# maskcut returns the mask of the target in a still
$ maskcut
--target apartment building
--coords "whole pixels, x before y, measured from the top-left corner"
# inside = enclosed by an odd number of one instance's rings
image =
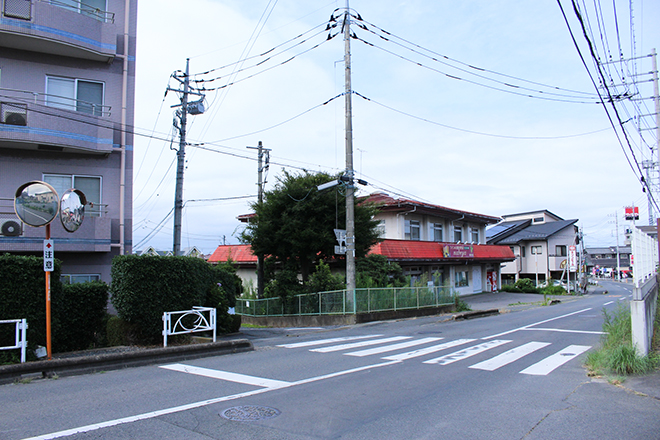
[[[18,186],[30,181],[43,181],[51,185],[60,196],[70,188],[78,189],[86,195],[85,220],[75,233],[66,232],[57,218],[51,224],[51,237],[54,241],[55,257],[63,262],[62,271],[64,280],[70,282],[93,280],[109,281],[112,256],[132,252],[132,190],[134,101],[137,0],[1,0],[0,20],[0,252],[41,255],[45,230],[21,224],[13,209],[13,199]]]
[[[535,211],[502,216],[503,221],[489,228],[487,232],[487,243],[492,244],[510,246],[517,259],[506,264],[502,269],[502,278],[507,282],[513,283],[521,278],[528,278],[542,283],[550,279],[559,279],[563,276],[567,279],[566,272],[568,265],[568,254],[570,247],[578,244],[577,218],[566,220],[546,210]]]

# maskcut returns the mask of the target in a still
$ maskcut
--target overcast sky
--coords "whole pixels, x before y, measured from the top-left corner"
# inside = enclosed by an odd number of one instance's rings
[[[633,62],[608,64],[603,68],[612,95],[631,94],[632,99],[616,103],[618,115],[608,108],[615,124],[623,120],[629,138],[614,130],[591,79],[599,80],[582,29],[569,0],[560,1],[589,72],[576,48],[557,0],[487,0],[350,0],[351,11],[362,19],[351,26],[358,39],[351,39],[353,106],[354,170],[369,186],[361,188],[360,194],[380,192],[492,216],[546,209],[565,219],[579,219],[588,247],[616,245],[616,212],[623,245],[624,206],[639,205],[641,224],[648,224],[647,197],[640,182],[641,162],[651,158],[656,139],[654,130],[637,131],[634,124],[655,128],[654,117],[636,115],[654,113],[652,97],[651,62],[648,56]],[[135,137],[134,154],[134,251],[150,247],[172,249],[174,192],[178,138],[172,131],[173,112],[180,95],[164,90],[180,86],[171,74],[185,69],[186,58],[190,58],[190,72],[195,86],[205,88],[206,113],[189,117],[183,198],[185,202],[181,245],[211,253],[220,243],[236,244],[241,225],[235,217],[250,212],[249,203],[256,200],[257,165],[255,148],[260,140],[272,157],[265,190],[272,188],[283,169],[335,172],[345,169],[344,111],[344,51],[344,44],[339,28],[324,30],[334,10],[346,7],[346,0],[187,0],[139,0],[138,22]],[[615,61],[647,55],[660,46],[660,2],[647,0],[603,2],[598,16],[591,1],[578,0],[584,25],[598,55]]]

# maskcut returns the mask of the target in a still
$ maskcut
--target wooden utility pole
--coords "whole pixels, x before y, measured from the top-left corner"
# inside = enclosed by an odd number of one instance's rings
[[[261,141],[258,142],[258,147],[252,147],[248,146],[249,149],[258,149],[258,203],[260,206],[263,202],[264,184],[267,182],[264,182],[263,175],[264,171],[268,170],[269,164],[269,155],[270,149],[264,149]],[[264,255],[261,253],[257,255],[258,260],[257,265],[257,298],[263,298],[265,285],[264,280]],[[264,163],[264,154],[265,156],[265,166]]]

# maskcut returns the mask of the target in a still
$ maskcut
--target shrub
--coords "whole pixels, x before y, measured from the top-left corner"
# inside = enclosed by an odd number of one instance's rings
[[[541,293],[545,295],[564,295],[568,292],[561,286],[548,286],[541,289]]]
[[[529,279],[525,278],[520,278],[514,285],[514,286],[522,291],[522,292],[527,293],[538,293],[538,289],[535,286],[533,281]]]
[[[241,282],[231,267],[226,265],[212,266],[200,259],[191,257],[165,257],[127,255],[114,257],[112,267],[112,303],[116,309],[120,318],[130,325],[131,334],[141,343],[154,343],[160,340],[162,333],[162,316],[164,312],[188,310],[195,306],[217,307],[218,326],[222,331],[231,326],[227,323],[228,307],[235,306],[235,296],[241,293]]]
[[[105,326],[107,318],[108,285],[101,281],[64,285],[59,294],[52,296],[52,314],[57,317],[57,327],[53,329],[53,347],[59,351],[71,351],[87,349],[94,346],[105,345]]]
[[[499,290],[504,292],[521,293],[522,293],[522,290],[517,287],[514,286],[516,285],[507,284],[505,284],[501,286]]]
[[[345,289],[345,284],[344,277],[339,274],[332,274],[329,265],[320,260],[313,274],[311,274],[305,286],[305,291],[308,293],[314,293],[318,292],[340,290]]]

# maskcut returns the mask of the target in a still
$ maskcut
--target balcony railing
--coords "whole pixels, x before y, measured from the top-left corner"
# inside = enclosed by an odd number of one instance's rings
[[[16,101],[23,103],[31,103],[43,105],[60,109],[79,112],[101,117],[111,117],[111,106],[95,103],[57,95],[22,90],[5,88],[0,88],[0,100],[6,105],[11,104],[6,102],[6,98],[11,98],[15,102],[10,105],[21,106]],[[7,123],[3,117],[1,123]],[[26,125],[24,124],[15,124],[18,125]]]
[[[55,6],[70,10],[103,22],[114,23],[115,14],[111,12],[105,11],[99,8],[81,1],[71,0],[40,0],[45,1]],[[16,0],[4,0],[7,1],[18,1]]]

